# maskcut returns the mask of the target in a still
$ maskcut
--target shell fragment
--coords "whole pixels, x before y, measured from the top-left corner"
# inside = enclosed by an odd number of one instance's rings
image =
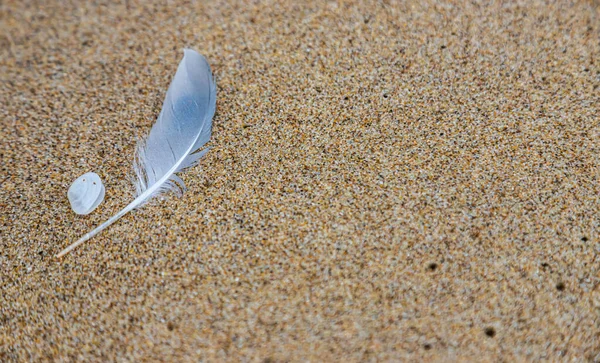
[[[88,172],[75,180],[70,187],[68,191],[68,198],[74,212],[80,215],[86,215],[90,213],[103,201],[105,194],[105,188],[100,178],[96,173]]]

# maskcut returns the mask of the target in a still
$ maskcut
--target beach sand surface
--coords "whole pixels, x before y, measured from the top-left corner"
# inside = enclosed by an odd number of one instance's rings
[[[596,1],[448,1],[341,1],[227,1],[4,1],[0,2],[0,361],[248,361],[252,362],[337,361],[600,361],[600,3]],[[187,46],[207,56],[218,84],[218,99],[210,151],[198,166],[181,175],[189,190],[180,198],[170,194],[131,213],[62,259],[52,256],[132,201],[132,160],[138,138],[147,134],[158,116],[168,86]],[[106,200],[88,217],[73,214],[66,196],[70,183],[89,170],[99,174],[106,188]]]

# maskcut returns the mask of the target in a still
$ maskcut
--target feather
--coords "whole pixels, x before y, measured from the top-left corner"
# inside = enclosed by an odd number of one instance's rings
[[[184,182],[175,174],[195,165],[209,148],[199,151],[211,138],[212,120],[216,106],[216,84],[213,79],[209,64],[203,56],[193,50],[185,49],[184,56],[168,89],[161,112],[149,135],[138,143],[134,163],[136,197],[132,202],[112,217],[59,253],[56,257],[60,258],[81,244],[85,242],[112,224],[129,212],[141,206],[157,195],[172,190],[181,195],[185,190]]]

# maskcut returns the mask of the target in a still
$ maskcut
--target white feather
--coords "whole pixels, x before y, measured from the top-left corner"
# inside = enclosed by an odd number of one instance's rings
[[[141,206],[153,197],[170,190],[181,193],[185,190],[184,182],[175,174],[196,164],[209,148],[199,151],[211,138],[212,120],[216,106],[216,87],[209,64],[203,56],[193,50],[185,49],[184,56],[168,89],[161,112],[148,137],[139,142],[134,162],[136,197],[129,205],[102,224],[59,253],[56,257],[61,257],[102,231],[130,211]]]

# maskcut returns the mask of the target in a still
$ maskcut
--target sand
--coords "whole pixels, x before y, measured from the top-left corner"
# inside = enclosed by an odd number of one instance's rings
[[[598,1],[552,2],[305,2],[289,1],[243,2],[184,1],[152,2],[7,1],[0,2],[0,360],[5,361],[335,361],[508,361],[551,360],[600,361],[600,13]],[[145,135],[154,123],[184,47],[194,48],[209,59],[219,87],[211,150],[199,166],[182,175],[189,190],[180,198],[171,195],[130,214],[60,261],[52,256],[123,207],[132,199],[131,165],[137,137]],[[77,216],[70,210],[66,191],[73,180],[89,170],[100,174],[106,187],[106,201],[88,217]]]

